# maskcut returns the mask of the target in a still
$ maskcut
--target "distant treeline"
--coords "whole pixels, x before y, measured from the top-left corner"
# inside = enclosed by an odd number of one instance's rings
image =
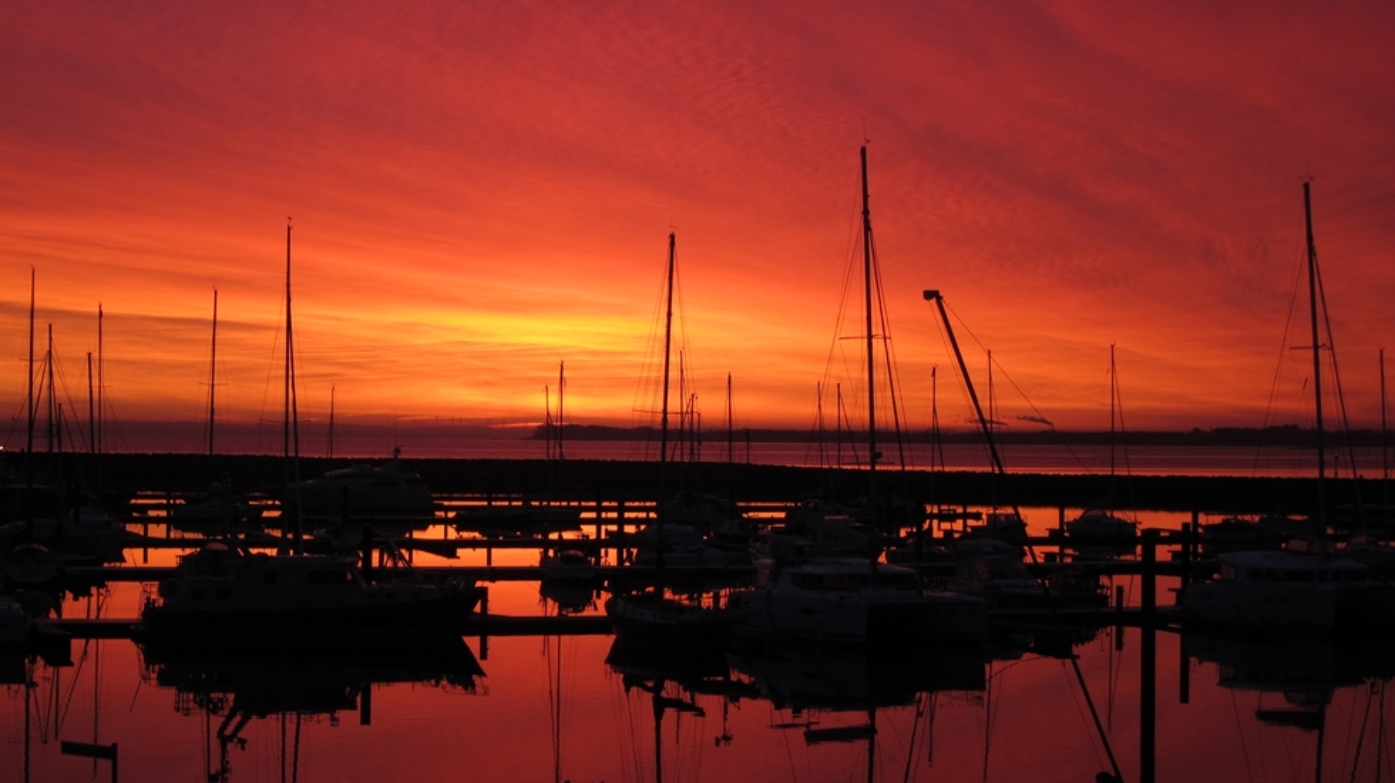
[[[1312,448],[1317,444],[1317,430],[1287,425],[1262,428],[1195,428],[1189,431],[1166,431],[1110,432],[1045,430],[1037,431],[998,431],[993,434],[996,442],[1008,444],[1063,445],[1108,445],[1112,440],[1120,445],[1214,447],[1239,446],[1262,446]],[[560,428],[563,439],[570,441],[651,441],[660,438],[659,429],[652,427],[629,428],[598,425],[569,425]],[[815,431],[761,428],[744,428],[734,431],[734,438],[741,442],[782,443],[807,443],[816,441],[820,435]],[[1324,435],[1327,446],[1334,448],[1348,445],[1380,447],[1384,435],[1378,430],[1354,430],[1349,432],[1329,432]],[[957,430],[939,433],[940,442],[948,444],[978,444],[983,442],[982,433],[976,430]],[[931,443],[935,437],[930,431],[920,430],[904,434],[906,441],[916,443]],[[703,431],[701,438],[709,442],[726,440],[725,429]],[[845,442],[866,440],[866,431],[844,431],[840,435]],[[534,430],[531,439],[544,440],[549,437],[549,427],[543,424]],[[833,443],[839,434],[826,430],[822,435],[825,442]],[[879,431],[879,438],[884,440],[894,435]],[[680,435],[671,429],[668,437],[676,440]],[[557,427],[551,427],[552,436],[557,435]]]

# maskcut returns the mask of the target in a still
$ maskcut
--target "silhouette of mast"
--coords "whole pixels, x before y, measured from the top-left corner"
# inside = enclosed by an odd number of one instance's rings
[[[35,332],[35,301],[36,297],[35,278],[35,270],[31,266],[31,293],[29,315],[28,388],[27,396],[28,416],[27,424],[28,428],[26,446],[26,462],[33,450],[36,410],[34,390],[34,354]]]
[[[297,397],[295,383],[291,281],[291,219],[288,218],[286,233],[286,282],[285,286],[286,300],[285,365],[283,431],[283,447],[289,473],[289,480],[294,488],[295,496],[294,552],[300,555],[302,546],[302,520],[303,516],[300,499],[300,467],[299,463],[300,449],[298,425]]]
[[[215,452],[215,429],[216,361],[217,335],[218,294],[217,289],[213,288],[213,305],[211,351],[209,381],[208,428],[207,432],[208,454],[211,461]]]
[[[871,257],[872,239],[867,168],[867,149],[864,144],[860,149],[863,230],[864,278],[864,304],[868,401],[869,473],[869,502],[875,516],[877,447],[876,442],[875,389],[875,359],[873,326]]]
[[[669,389],[671,366],[671,349],[673,302],[673,294],[675,267],[676,235],[671,231],[669,238],[669,249],[666,278],[666,301],[663,380],[661,415],[661,443],[659,473],[659,502],[662,503],[665,496],[665,469],[668,452]]]
[[[1305,219],[1313,368],[1313,379],[1315,399],[1315,415],[1318,476],[1317,486],[1319,523],[1325,530],[1325,441],[1322,398],[1321,346],[1319,336],[1319,329],[1317,293],[1317,258],[1313,231],[1310,195],[1310,182],[1303,184]]]

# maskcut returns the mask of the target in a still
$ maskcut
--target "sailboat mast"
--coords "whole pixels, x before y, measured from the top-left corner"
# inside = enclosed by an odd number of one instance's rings
[[[732,394],[732,376],[729,371],[727,379],[726,401],[727,447],[727,461],[730,466],[734,462],[733,421]]]
[[[34,391],[34,355],[35,333],[35,301],[36,297],[35,270],[31,266],[31,297],[29,315],[28,390],[27,394],[28,418],[28,430],[26,446],[26,455],[32,454],[36,414],[36,407]]]
[[[564,460],[564,400],[565,378],[565,363],[563,361],[559,363],[559,398],[557,414],[557,435],[556,442],[557,458],[559,461]]]
[[[1312,223],[1310,192],[1310,182],[1303,184],[1307,253],[1313,368],[1313,383],[1315,398],[1315,412],[1318,477],[1317,485],[1319,521],[1325,529],[1325,500],[1324,491],[1325,469],[1325,441],[1322,400],[1321,345],[1319,335],[1317,292],[1317,258]]]
[[[87,363],[88,396],[89,418],[89,435],[88,439],[89,453],[95,455],[96,451],[95,436],[94,402],[93,389],[93,357],[92,352],[87,352]]]
[[[663,381],[661,412],[661,440],[659,478],[659,501],[663,501],[665,489],[665,466],[667,461],[669,392],[671,361],[670,355],[672,331],[673,289],[675,270],[675,261],[676,239],[675,233],[671,232],[669,238],[669,249],[666,278],[666,302]]]
[[[96,444],[96,450],[99,455],[103,453],[104,447],[104,418],[105,414],[104,401],[104,311],[100,302],[98,308],[98,332],[96,405],[97,409]],[[100,487],[100,468],[99,470],[98,486]]]
[[[336,391],[336,386],[332,384],[331,389],[331,396],[329,414],[327,454],[328,458],[332,459],[334,455],[335,415]]]
[[[286,237],[286,315],[284,445],[286,459],[290,463],[291,477],[296,494],[295,505],[294,552],[300,555],[302,544],[302,526],[303,512],[300,500],[299,449],[297,398],[295,384],[291,281],[291,219],[288,218]]]
[[[54,444],[57,400],[54,388],[54,374],[53,367],[54,355],[53,346],[52,323],[47,325],[47,352],[45,358],[45,371],[48,390],[47,405],[48,416],[47,437],[47,450],[51,455],[54,450]]]
[[[1380,387],[1381,401],[1381,438],[1382,460],[1382,518],[1387,521],[1390,517],[1389,481],[1390,475],[1390,468],[1388,450],[1388,431],[1386,381],[1384,358],[1384,350],[1382,347],[1379,352]]]
[[[1109,442],[1110,448],[1109,457],[1111,506],[1113,501],[1114,486],[1113,485],[1116,467],[1115,457],[1116,453],[1116,407],[1117,390],[1115,352],[1115,344],[1111,343],[1110,348],[1110,434]]]
[[[213,288],[213,308],[210,365],[209,386],[208,431],[208,453],[211,460],[215,453],[215,420],[216,372],[217,324],[218,302],[218,293],[216,288]]]
[[[875,403],[875,364],[872,299],[871,250],[872,246],[866,146],[860,148],[863,228],[865,337],[866,347],[869,448],[869,503],[876,504],[876,467],[877,457]]]

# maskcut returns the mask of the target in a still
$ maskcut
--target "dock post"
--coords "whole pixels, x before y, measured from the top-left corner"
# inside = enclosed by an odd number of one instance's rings
[[[1143,783],[1152,783],[1155,779],[1156,701],[1156,548],[1160,532],[1155,529],[1145,529],[1142,536],[1142,582],[1140,681],[1140,767],[1139,780]]]
[[[482,623],[480,638],[480,661],[488,661],[488,636],[486,631],[488,618],[489,606],[489,587],[482,588],[483,592],[480,600],[478,609]]]
[[[361,726],[371,726],[372,714],[372,681],[365,682],[363,691],[360,698],[360,720],[359,722]]]
[[[366,524],[362,526],[361,541],[362,550],[361,557],[362,562],[360,571],[365,581],[372,581],[373,556],[374,552],[372,533],[372,529],[370,525]]]
[[[1115,636],[1115,651],[1121,651],[1124,649],[1124,621],[1123,617],[1125,606],[1125,591],[1123,585],[1115,585],[1115,603],[1116,613]]]

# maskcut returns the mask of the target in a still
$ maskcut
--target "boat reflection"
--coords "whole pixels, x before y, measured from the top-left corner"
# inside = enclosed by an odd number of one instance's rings
[[[241,734],[251,721],[278,717],[295,725],[289,775],[297,779],[301,722],[306,717],[327,716],[333,725],[341,712],[357,712],[362,725],[371,725],[373,686],[418,683],[473,693],[484,671],[461,637],[442,636],[434,638],[415,637],[394,649],[380,645],[366,648],[337,644],[330,638],[316,648],[299,642],[293,649],[269,645],[256,649],[210,645],[202,649],[141,646],[144,659],[143,681],[175,690],[175,710],[184,716],[202,715],[210,722],[217,720],[216,730],[208,732],[207,742],[217,744],[216,766],[208,771],[208,781],[229,781],[232,769],[228,748],[245,749],[247,741]]]
[[[1315,776],[1323,780],[1325,746],[1327,742],[1328,710],[1338,692],[1349,691],[1354,698],[1364,689],[1368,699],[1364,711],[1368,719],[1373,705],[1378,705],[1382,723],[1384,714],[1385,686],[1395,674],[1395,641],[1388,639],[1336,639],[1294,634],[1243,637],[1185,632],[1182,639],[1184,654],[1197,661],[1216,665],[1218,686],[1231,691],[1255,693],[1258,698],[1253,714],[1256,721],[1267,726],[1291,728],[1315,735]],[[1367,730],[1364,720],[1358,732],[1346,738],[1355,741],[1355,757],[1351,759],[1351,779],[1355,780],[1361,760],[1361,740]],[[1379,755],[1384,746],[1383,729],[1378,729],[1376,770],[1381,769]]]

